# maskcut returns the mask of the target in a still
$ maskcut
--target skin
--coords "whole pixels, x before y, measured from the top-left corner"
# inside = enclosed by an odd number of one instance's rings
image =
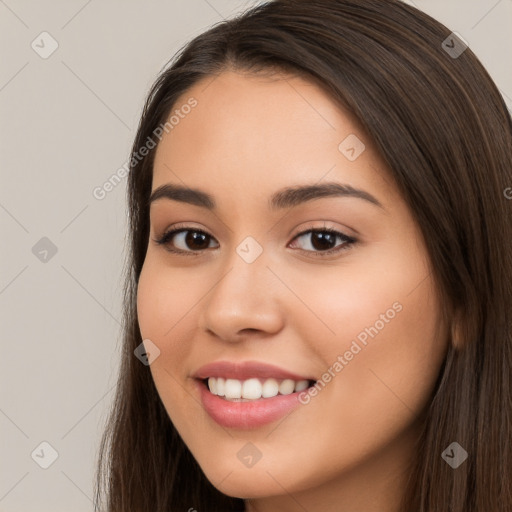
[[[138,287],[138,315],[142,339],[150,339],[160,350],[160,355],[149,367],[168,415],[208,478],[222,493],[246,499],[247,511],[396,512],[414,454],[421,414],[428,404],[447,348],[446,326],[441,325],[440,305],[422,235],[381,158],[359,124],[315,85],[301,78],[284,75],[258,76],[229,70],[195,84],[175,105],[176,109],[192,96],[199,104],[163,137],[156,150],[152,189],[169,182],[202,189],[213,196],[218,206],[213,214],[205,208],[163,198],[151,204],[148,248]],[[397,301],[402,308],[307,405],[301,405],[282,420],[251,430],[225,429],[213,421],[203,409],[191,375],[204,364],[219,360],[258,360],[319,379],[351,345],[361,331],[371,326]],[[349,184],[375,196],[384,208],[355,197],[324,197],[281,211],[271,211],[266,203],[272,193],[286,186],[321,183],[327,181]],[[211,234],[209,247],[192,256],[182,233],[168,243],[190,254],[173,254],[154,241],[179,222]],[[307,230],[331,227],[358,240],[348,249],[323,258],[311,234],[296,236]],[[237,254],[236,247],[249,235],[263,247],[263,253],[250,265]],[[337,146],[350,134],[355,134],[367,147],[355,161],[349,161]],[[248,469],[236,455],[250,441],[263,455],[255,465]],[[344,243],[337,237],[330,248]]]

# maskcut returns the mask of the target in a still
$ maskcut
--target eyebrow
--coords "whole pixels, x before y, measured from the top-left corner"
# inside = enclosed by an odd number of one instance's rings
[[[364,200],[380,208],[385,209],[379,201],[371,194],[363,190],[352,187],[351,185],[334,182],[329,182],[317,185],[306,185],[283,188],[274,193],[270,198],[268,203],[271,210],[277,210],[287,208],[292,208],[306,202],[327,197],[352,197]],[[215,200],[211,195],[201,190],[168,183],[157,188],[152,193],[149,200],[149,204],[164,198],[194,205],[205,208],[212,211],[217,207]]]

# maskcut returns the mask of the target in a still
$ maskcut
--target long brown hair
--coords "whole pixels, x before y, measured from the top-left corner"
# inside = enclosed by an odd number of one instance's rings
[[[403,503],[403,512],[485,512],[512,511],[512,200],[506,200],[512,184],[512,119],[497,88],[470,48],[454,54],[449,48],[464,49],[446,27],[420,11],[396,0],[278,0],[261,5],[213,27],[186,44],[156,81],[147,99],[133,146],[134,155],[167,119],[179,98],[197,81],[231,68],[250,72],[279,71],[302,76],[322,86],[329,96],[358,118],[379,150],[423,234],[436,281],[442,293],[446,321],[452,326],[450,342],[428,410]],[[149,369],[134,356],[134,350],[142,341],[136,313],[136,290],[147,247],[149,232],[149,198],[152,181],[153,150],[143,158],[132,158],[128,180],[130,244],[126,268],[122,358],[115,399],[100,447],[95,495],[97,508],[105,497],[108,512],[219,511],[244,511],[244,500],[225,496],[210,484],[172,424],[157,393]],[[468,459],[455,470],[440,455],[454,441],[467,451]]]

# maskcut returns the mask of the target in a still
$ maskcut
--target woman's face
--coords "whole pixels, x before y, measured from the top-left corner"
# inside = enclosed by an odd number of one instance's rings
[[[209,480],[224,493],[242,498],[280,496],[290,501],[289,493],[306,506],[316,491],[327,497],[331,489],[344,489],[344,497],[356,492],[361,478],[383,493],[406,474],[421,412],[428,403],[448,344],[426,249],[419,230],[385,166],[359,125],[331,101],[319,87],[294,76],[258,77],[228,71],[195,84],[173,107],[174,118],[156,149],[152,192],[165,185],[186,189],[172,194],[161,193],[150,205],[150,237],[138,288],[138,315],[141,334],[150,353],[154,344],[161,351],[149,367],[167,413]],[[154,242],[176,228],[187,229],[167,238],[166,245]],[[211,393],[202,379],[210,378],[212,389],[225,397]],[[210,196],[204,201],[191,189]],[[298,191],[305,187],[315,187],[307,194]]]

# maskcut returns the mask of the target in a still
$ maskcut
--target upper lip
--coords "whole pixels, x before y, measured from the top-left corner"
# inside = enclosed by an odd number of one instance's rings
[[[306,376],[302,376],[277,366],[261,362],[255,361],[232,362],[228,361],[219,361],[207,364],[199,368],[193,375],[193,377],[201,380],[210,377],[219,377],[246,380],[250,378],[264,378],[289,379],[297,381],[304,380],[310,380],[315,381],[316,379]]]

